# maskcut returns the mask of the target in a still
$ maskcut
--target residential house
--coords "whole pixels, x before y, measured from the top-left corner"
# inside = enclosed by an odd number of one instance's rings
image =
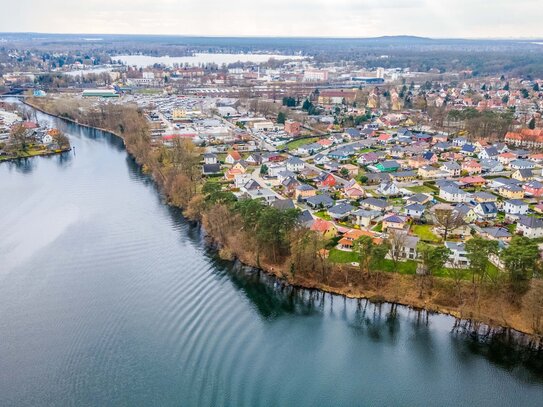
[[[318,208],[329,208],[333,206],[334,206],[335,202],[329,195],[325,194],[318,194],[320,195],[316,195],[305,198],[305,201],[308,206],[315,209]]]
[[[511,184],[506,184],[508,185],[503,185],[498,188],[498,193],[502,196],[506,198],[513,199],[520,199],[524,198],[524,189],[522,188],[517,185]]]
[[[239,174],[234,177],[234,186],[235,188],[239,188],[243,187],[246,183],[252,179],[253,179],[251,174]]]
[[[287,195],[291,196],[296,193],[295,192],[297,187],[301,185],[301,184],[297,179],[292,177],[288,177],[281,181],[281,184],[284,188],[287,194]]]
[[[217,164],[218,162],[217,155],[212,153],[207,153],[203,155],[204,160],[204,164]]]
[[[517,169],[512,173],[511,177],[514,179],[524,182],[532,180],[534,176],[532,169]]]
[[[441,171],[442,171],[446,173],[450,176],[460,176],[461,171],[461,167],[457,162],[453,161],[450,161],[443,163],[444,164],[440,167]]]
[[[487,228],[482,228],[480,234],[483,238],[491,240],[495,240],[508,243],[512,237],[511,233],[505,228],[501,227],[489,227]]]
[[[394,181],[388,181],[380,184],[376,191],[379,195],[386,196],[396,196],[401,194],[400,190]]]
[[[467,202],[471,199],[471,195],[467,192],[461,189],[456,186],[445,186],[440,189],[439,193],[439,197],[444,200],[450,202],[455,202],[459,203],[463,202]]]
[[[498,159],[498,161],[503,165],[509,165],[510,162],[517,159],[517,156],[514,154],[510,152],[506,152],[499,154]]]
[[[394,257],[407,260],[414,260],[418,258],[417,247],[420,239],[416,236],[409,235],[406,231],[400,230],[391,230],[389,234],[399,234],[400,236],[391,238],[399,243],[397,245],[393,245],[397,247],[391,247],[388,257]],[[399,250],[399,253],[393,253],[394,250]]]
[[[513,170],[524,169],[533,169],[535,166],[534,162],[527,160],[518,159],[514,160],[509,163],[509,167]]]
[[[405,182],[415,180],[417,177],[417,173],[414,171],[410,170],[408,171],[400,171],[392,173],[389,174],[390,179],[397,182]]]
[[[351,213],[351,217],[353,218],[355,224],[362,227],[369,227],[374,219],[381,215],[381,211],[371,210],[359,209]]]
[[[295,187],[295,198],[296,200],[300,200],[311,197],[316,195],[317,191],[316,189],[311,186],[307,184],[301,184]]]
[[[456,212],[460,213],[462,215],[462,219],[467,223],[472,223],[476,221],[478,217],[478,215],[475,211],[475,206],[472,205],[468,203],[461,203],[454,207]]]
[[[405,215],[417,220],[421,219],[423,215],[425,210],[425,206],[418,203],[414,203],[407,205],[404,207],[404,211]]]
[[[402,230],[406,227],[407,221],[406,217],[399,215],[393,214],[388,216],[387,216],[383,219],[382,226],[382,231],[385,232],[389,229],[398,229]]]
[[[480,219],[484,220],[488,220],[496,218],[498,212],[498,208],[494,202],[479,202],[473,209],[474,211]]]
[[[371,152],[361,154],[359,158],[357,159],[357,163],[362,166],[370,165],[373,164],[377,163],[379,159],[379,155],[375,153]]]
[[[458,180],[458,181],[462,187],[481,187],[485,185],[487,181],[483,177],[479,176],[467,176],[469,177],[464,177]]]
[[[475,192],[472,197],[475,202],[496,202],[498,198],[494,195],[490,193],[482,191],[478,191],[480,192]]]
[[[466,144],[467,144],[467,139],[466,139],[462,137],[456,137],[458,138],[454,138],[452,141],[453,146],[462,148],[461,147]]]
[[[342,147],[328,153],[328,156],[333,159],[340,161],[346,161],[350,159],[350,157],[354,155],[355,153],[354,149],[349,147]]]
[[[330,172],[338,172],[340,167],[340,164],[336,161],[331,160],[323,165],[324,169]]]
[[[301,211],[298,217],[298,223],[304,227],[311,228],[311,227],[315,220],[309,210],[305,210]]]
[[[304,169],[305,165],[304,161],[297,157],[291,157],[285,162],[287,170],[294,172],[298,172]]]
[[[261,188],[259,189],[253,189],[249,190],[245,193],[248,198],[250,199],[263,201],[269,204],[276,200],[277,199],[277,195],[271,190],[267,188]]]
[[[268,176],[274,178],[278,177],[281,172],[286,171],[286,165],[283,163],[276,162],[278,163],[273,163],[267,164],[268,170]]]
[[[466,156],[475,156],[476,151],[476,147],[472,144],[469,144],[467,143],[463,145],[460,150],[460,153]]]
[[[355,208],[351,205],[347,203],[341,203],[329,208],[328,209],[328,215],[332,218],[336,220],[342,220],[348,217]]]
[[[438,162],[438,156],[434,152],[428,151],[422,155],[422,158],[428,162],[430,164],[434,164]]]
[[[357,199],[362,198],[365,196],[365,192],[362,186],[357,183],[354,179],[344,185],[343,192],[346,197],[350,199]]]
[[[450,250],[448,261],[448,266],[453,267],[462,267],[460,268],[468,267],[470,262],[467,257],[467,253],[464,243],[450,242],[445,242],[445,246]]]
[[[305,144],[298,147],[297,152],[298,154],[303,155],[310,155],[314,154],[319,151],[323,148],[321,144],[317,143],[308,143],[310,144]]]
[[[320,234],[327,238],[332,238],[337,236],[338,232],[336,226],[331,222],[318,218],[316,218],[309,229]]]
[[[424,205],[428,203],[433,199],[431,195],[423,193],[418,193],[405,198],[406,202],[406,204],[417,203]]]
[[[262,164],[263,159],[261,154],[257,153],[251,153],[247,158],[245,161],[251,165],[258,165]]]
[[[230,151],[227,155],[225,159],[225,162],[228,164],[233,164],[236,162],[240,161],[242,158],[239,152],[234,150],[235,151]]]
[[[271,203],[271,206],[277,209],[283,210],[294,209],[295,209],[295,205],[293,201],[290,199],[277,199]]]
[[[500,172],[504,170],[504,168],[502,164],[497,160],[493,159],[484,159],[480,161],[481,169],[482,167],[482,172],[487,173],[491,173]]]
[[[340,172],[343,172],[343,170],[346,170],[348,174],[348,177],[352,177],[350,178],[357,176],[359,171],[359,167],[352,164],[345,164],[340,166]]]
[[[400,165],[398,162],[391,160],[387,160],[379,163],[375,165],[375,168],[380,172],[393,172],[397,171],[400,167]]]
[[[418,176],[425,179],[429,178],[433,178],[437,177],[441,174],[441,170],[438,168],[428,165],[426,165],[418,169]]]
[[[316,183],[317,181],[317,185],[320,189],[327,188],[331,188],[335,186],[336,185],[336,181],[335,177],[331,174],[330,173],[322,172],[315,179]]]
[[[363,200],[360,204],[361,207],[366,209],[378,211],[383,212],[390,210],[392,210],[393,206],[384,199],[379,199],[370,197]]]
[[[327,155],[323,154],[317,154],[313,159],[315,165],[322,165],[327,163],[331,161],[331,160]]]
[[[506,214],[515,215],[524,215],[528,212],[529,208],[528,204],[525,202],[519,199],[512,199],[505,201],[503,205],[503,210]]]
[[[462,163],[461,169],[471,175],[474,174],[479,174],[483,171],[482,170],[481,164],[474,160],[469,160]]]
[[[369,231],[352,229],[347,231],[338,242],[338,247],[340,250],[344,250],[348,251],[352,250],[355,243],[359,238],[363,236],[367,236],[371,237],[374,243],[378,244],[382,243],[382,239],[375,236],[375,234]]]
[[[214,175],[222,173],[221,169],[221,165],[217,163],[213,163],[215,164],[203,164],[202,169],[202,174],[205,175]]]
[[[539,197],[543,196],[543,183],[542,183],[538,181],[530,181],[523,185],[523,187],[522,187],[527,195],[533,196],[535,197]]]
[[[482,149],[478,155],[479,159],[483,160],[492,159],[497,159],[499,153],[496,147],[494,146],[490,146],[492,147],[487,147]]]
[[[543,237],[543,221],[539,218],[534,217],[530,216],[520,216],[520,217],[517,223],[517,232],[523,233],[523,236],[530,238],[539,238]]]

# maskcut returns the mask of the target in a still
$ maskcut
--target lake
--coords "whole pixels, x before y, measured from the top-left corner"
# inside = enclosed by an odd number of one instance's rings
[[[151,66],[155,64],[163,64],[167,66],[173,66],[174,64],[194,66],[210,64],[215,64],[219,65],[240,62],[262,63],[267,62],[271,59],[282,60],[300,60],[306,58],[301,56],[295,55],[263,54],[239,54],[217,53],[196,53],[191,56],[179,57],[175,57],[163,56],[159,57],[142,55],[120,55],[111,57],[114,60],[120,60],[125,64],[130,66],[145,67]]]
[[[165,205],[153,183],[128,156],[120,140],[111,135],[70,124],[38,114],[39,121],[50,121],[68,133],[76,152],[0,164],[0,405],[5,406],[466,406],[542,406],[543,376],[500,345],[486,346],[451,332],[455,320],[451,317],[426,314],[388,304],[379,305],[282,286],[264,274],[218,258],[214,250],[206,245],[199,228],[186,222],[178,211]]]

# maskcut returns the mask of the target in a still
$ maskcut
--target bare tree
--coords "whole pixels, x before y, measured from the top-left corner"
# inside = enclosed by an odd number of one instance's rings
[[[437,204],[433,209],[433,218],[435,223],[442,231],[444,241],[446,241],[448,236],[451,231],[453,231],[465,223],[463,216],[463,214],[456,210],[453,206],[446,204]]]
[[[392,230],[389,234],[388,239],[387,238],[390,248],[389,254],[394,264],[394,267],[396,270],[398,262],[401,260],[403,250],[406,242],[407,236],[406,232]]]

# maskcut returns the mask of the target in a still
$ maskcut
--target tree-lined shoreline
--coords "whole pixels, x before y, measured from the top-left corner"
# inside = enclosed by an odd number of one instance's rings
[[[541,350],[542,342],[541,300],[543,296],[543,283],[533,278],[518,298],[512,298],[509,290],[502,283],[482,280],[456,279],[384,272],[378,267],[382,254],[368,242],[361,241],[356,248],[364,255],[358,267],[331,263],[327,256],[326,240],[319,234],[299,225],[297,210],[281,210],[250,200],[239,201],[216,180],[210,182],[202,178],[200,167],[200,149],[189,142],[176,141],[170,149],[163,146],[152,147],[146,119],[136,105],[103,105],[95,111],[82,113],[75,105],[60,105],[49,99],[27,99],[24,103],[43,112],[86,126],[101,129],[123,138],[128,152],[157,183],[170,205],[183,208],[185,217],[193,221],[201,222],[209,239],[216,244],[222,257],[241,260],[244,264],[262,269],[295,286],[338,294],[353,298],[364,298],[374,301],[384,301],[451,315],[459,319],[473,321],[474,331],[483,325],[498,328],[510,328],[529,336],[528,345]],[[428,257],[429,268],[435,258],[435,253]],[[482,274],[485,265],[481,264]]]

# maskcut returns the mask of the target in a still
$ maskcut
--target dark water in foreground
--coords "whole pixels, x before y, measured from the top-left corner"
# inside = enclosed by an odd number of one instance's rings
[[[533,372],[509,357],[507,349],[476,347],[471,341],[451,334],[452,318],[440,316],[423,317],[403,307],[392,313],[390,304],[381,306],[276,287],[272,279],[220,260],[202,243],[200,231],[184,222],[178,212],[164,205],[151,182],[139,171],[118,140],[100,132],[65,125],[77,153],[0,165],[0,406],[421,406],[425,405],[472,406],[543,406],[543,372]]]

